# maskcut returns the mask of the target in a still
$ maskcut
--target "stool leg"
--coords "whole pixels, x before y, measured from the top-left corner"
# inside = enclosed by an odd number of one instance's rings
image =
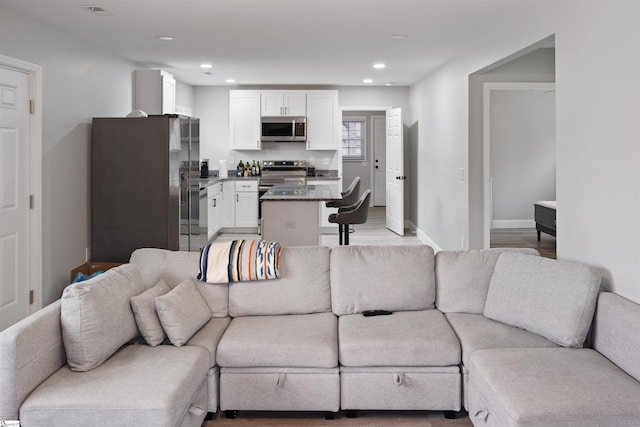
[[[343,226],[342,224],[338,224],[339,230],[339,245],[343,245]]]
[[[344,232],[345,236],[344,237],[345,241],[345,245],[349,245],[349,224],[345,224],[344,227]]]

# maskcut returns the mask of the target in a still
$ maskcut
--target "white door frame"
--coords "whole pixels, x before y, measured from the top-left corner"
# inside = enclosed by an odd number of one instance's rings
[[[483,247],[486,249],[490,247],[490,232],[493,214],[492,192],[490,163],[491,131],[490,125],[491,121],[491,95],[492,91],[518,90],[527,91],[550,91],[555,90],[556,86],[555,82],[485,82],[483,85],[483,207]]]
[[[342,121],[342,112],[347,111],[379,112],[378,111],[385,113],[388,110],[394,108],[390,106],[345,106],[341,107],[340,106],[341,116]],[[368,161],[370,177],[372,186],[376,185],[375,184],[374,179],[374,161]],[[373,194],[370,201],[370,207],[374,207],[373,200]],[[340,162],[342,162],[342,158],[340,155]],[[386,213],[386,206],[385,211]]]
[[[29,165],[29,180],[28,184],[29,194],[34,196],[34,202],[33,209],[30,209],[28,245],[29,243],[29,289],[34,291],[34,300],[29,309],[31,314],[42,307],[42,203],[42,92],[42,67],[36,64],[0,54],[0,67],[28,74],[30,98],[33,102],[34,108],[29,118],[29,134],[30,134],[28,151]]]

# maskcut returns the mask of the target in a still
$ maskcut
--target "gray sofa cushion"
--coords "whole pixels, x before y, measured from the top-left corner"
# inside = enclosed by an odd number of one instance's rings
[[[40,384],[65,364],[65,356],[60,321],[60,301],[58,300],[1,332],[0,334],[0,420],[17,420],[19,416],[19,408],[26,397]]]
[[[20,411],[21,425],[45,425],[55,427],[80,427],[105,425],[171,427],[176,427],[188,408],[191,401],[205,379],[209,368],[209,355],[201,347],[187,346],[180,348],[168,346],[129,345],[120,350],[99,367],[89,372],[77,373],[65,367],[49,378],[28,397]]]
[[[179,347],[185,344],[211,317],[211,313],[208,306],[198,291],[192,278],[187,278],[167,294],[157,297],[155,301],[158,316],[163,328],[172,344]]]
[[[439,251],[435,256],[436,296],[435,304],[439,310],[446,313],[455,312],[483,314],[483,313],[490,280],[493,274],[495,263],[501,254],[507,252],[514,252],[532,255],[540,255],[536,250],[527,248],[494,248],[493,249],[462,251]]]
[[[599,295],[593,330],[593,347],[640,382],[640,305],[612,293],[604,292]]]
[[[69,366],[76,371],[86,371],[97,367],[122,346],[138,336],[138,330],[130,304],[130,298],[143,291],[139,270],[135,265],[124,264],[86,281],[73,284],[65,288],[61,300],[61,317],[62,333]]]
[[[462,349],[462,362],[468,366],[470,356],[474,351],[482,349],[505,348],[523,348],[558,347],[558,345],[541,336],[522,329],[489,319],[480,314],[460,313],[447,313],[446,317],[453,328],[460,342]]]
[[[133,296],[130,301],[138,329],[148,345],[153,346],[160,345],[164,340],[165,334],[157,314],[155,303],[155,298],[168,293],[171,289],[162,278],[156,285],[148,289],[139,295]]]
[[[461,356],[460,346],[452,329],[442,314],[436,310],[396,312],[390,315],[366,317],[360,314],[348,315],[339,317],[339,358],[341,365],[353,367],[362,366],[398,366],[402,367],[421,366],[442,366],[459,365]]]
[[[497,425],[505,427],[535,427],[564,426],[569,427],[640,426],[640,384],[596,351],[589,349],[551,348],[532,349],[504,349],[478,350],[472,354],[469,368],[471,385],[469,409],[470,417],[478,416],[487,420],[486,425]]]
[[[223,367],[286,367],[335,368],[338,362],[337,327],[337,318],[331,313],[315,313],[317,314],[272,316],[253,316],[234,318],[218,344],[217,363]]]
[[[592,319],[599,288],[600,278],[593,270],[582,264],[557,261],[535,256],[512,253],[504,253],[498,258],[490,284],[484,311],[486,317],[539,334],[556,343],[568,347],[582,347]]]
[[[304,314],[331,311],[331,299],[329,275],[329,262],[330,248],[319,247],[300,247],[282,248],[279,271],[280,278],[272,280],[243,282],[235,282],[229,286],[229,312],[232,317],[269,315]]]
[[[210,284],[197,281],[199,270],[200,252],[173,251],[151,248],[136,249],[131,255],[130,262],[139,268],[145,289],[152,287],[162,278],[172,289],[188,277],[195,279],[198,290],[208,304],[213,317],[225,317],[229,315],[228,308],[228,284]]]
[[[191,338],[186,344],[190,346],[198,346],[206,349],[210,355],[210,366],[212,367],[216,366],[216,355],[219,342],[231,321],[231,318],[212,318],[199,330]]]
[[[343,246],[331,249],[331,295],[333,312],[338,315],[355,314],[367,310],[377,309],[395,311],[425,310],[434,307],[435,295],[434,254],[432,247],[420,245],[416,246]]]

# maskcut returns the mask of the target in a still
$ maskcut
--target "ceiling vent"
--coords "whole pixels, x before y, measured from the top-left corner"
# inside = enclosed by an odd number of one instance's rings
[[[81,7],[90,12],[96,15],[101,16],[113,16],[113,14],[109,11],[100,6],[92,5],[83,5]]]

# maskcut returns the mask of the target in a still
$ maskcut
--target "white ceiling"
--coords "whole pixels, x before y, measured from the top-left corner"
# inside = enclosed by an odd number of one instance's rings
[[[535,0],[0,0],[0,4],[50,25],[74,36],[99,45],[137,63],[141,67],[160,67],[174,74],[177,79],[193,85],[224,85],[227,78],[234,78],[237,85],[361,85],[364,78],[372,78],[375,86],[392,82],[396,85],[407,85],[415,82],[451,58],[472,40],[509,15],[524,12]],[[110,12],[112,16],[97,16],[87,11],[82,5],[98,5]],[[209,61],[213,66],[208,76],[198,65]],[[155,39],[160,35],[172,35],[176,39],[168,42]],[[372,64],[383,61],[387,67],[382,70],[374,70]],[[390,37],[396,34],[408,35],[405,40],[395,40]]]

